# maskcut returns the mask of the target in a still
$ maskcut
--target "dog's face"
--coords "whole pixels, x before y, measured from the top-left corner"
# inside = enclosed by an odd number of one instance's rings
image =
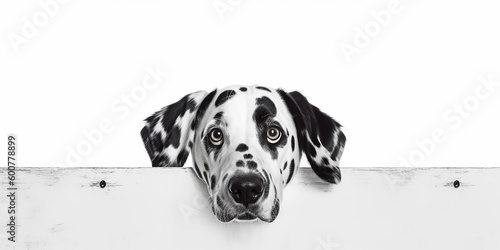
[[[147,124],[141,132],[144,143],[154,166],[166,167],[183,166],[189,153],[193,154],[195,172],[200,179],[205,182],[212,201],[212,209],[219,220],[226,222],[233,220],[251,220],[258,219],[271,223],[278,215],[284,187],[291,181],[299,164],[302,152],[306,154],[312,168],[319,177],[331,183],[338,183],[341,177],[338,165],[346,141],[338,123],[311,104],[298,92],[287,93],[282,90],[274,90],[263,87],[250,86],[232,86],[210,92],[197,92],[186,96],[179,101],[162,109],[146,119]]]

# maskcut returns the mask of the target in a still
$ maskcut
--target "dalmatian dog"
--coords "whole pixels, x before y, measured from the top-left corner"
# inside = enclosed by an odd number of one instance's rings
[[[340,124],[314,106],[299,92],[286,92],[281,89],[274,89],[258,86],[232,86],[222,89],[217,89],[209,93],[202,91],[188,94],[177,102],[163,108],[146,119],[141,135],[153,167],[182,167],[191,151],[193,156],[194,172],[207,186],[213,212],[221,222],[252,220],[271,222],[275,220],[279,211],[284,188],[292,179],[298,168],[302,153],[305,154],[314,172],[324,181],[335,184],[341,181],[339,162],[342,155],[346,139]]]

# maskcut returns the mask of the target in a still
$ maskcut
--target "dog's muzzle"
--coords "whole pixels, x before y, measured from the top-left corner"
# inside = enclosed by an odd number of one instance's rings
[[[247,208],[252,204],[256,203],[262,195],[264,191],[264,186],[265,184],[263,178],[256,174],[246,174],[233,177],[229,182],[228,188],[229,193],[235,202],[241,204]]]
[[[229,221],[233,219],[242,220],[254,220],[258,218],[265,221],[269,220],[268,216],[262,214],[263,210],[262,203],[265,201],[269,194],[269,187],[270,183],[267,182],[261,174],[253,172],[254,173],[238,173],[229,179],[223,192],[225,194],[217,197],[217,204],[220,209],[219,213],[216,213],[222,221]]]

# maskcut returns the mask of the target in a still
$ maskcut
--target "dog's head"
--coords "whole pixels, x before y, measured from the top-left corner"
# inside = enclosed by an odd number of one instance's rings
[[[332,183],[339,183],[341,177],[338,165],[346,140],[339,123],[308,102],[306,98],[298,92],[287,93],[280,89],[276,90],[256,86],[240,87],[233,86],[210,92],[196,92],[185,96],[181,100],[162,109],[146,119],[146,126],[141,130],[141,135],[154,167],[183,167],[190,151],[193,155],[195,172],[200,179],[206,183],[212,202],[212,209],[219,220],[226,222],[233,220],[252,220],[258,218],[263,221],[272,222],[278,214],[284,187],[292,180],[300,161],[302,152],[304,152],[314,172],[325,181]]]

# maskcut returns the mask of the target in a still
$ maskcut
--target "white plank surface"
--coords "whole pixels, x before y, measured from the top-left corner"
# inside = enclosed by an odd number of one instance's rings
[[[279,216],[274,223],[232,223],[226,224],[218,222],[206,203],[206,189],[190,169],[130,168],[71,168],[65,169],[43,168],[25,168],[18,171],[18,229],[16,243],[7,242],[6,225],[8,219],[7,210],[6,170],[2,167],[2,197],[0,201],[0,221],[3,226],[1,231],[0,249],[302,249],[385,249],[409,250],[434,249],[500,249],[500,168],[471,168],[425,169],[391,168],[374,169],[358,168],[342,169],[343,179],[340,185],[334,186],[323,183],[308,169],[301,168],[297,176],[285,190],[284,198]],[[98,187],[102,179],[108,183],[105,188]],[[458,189],[453,186],[454,180],[461,181]]]

